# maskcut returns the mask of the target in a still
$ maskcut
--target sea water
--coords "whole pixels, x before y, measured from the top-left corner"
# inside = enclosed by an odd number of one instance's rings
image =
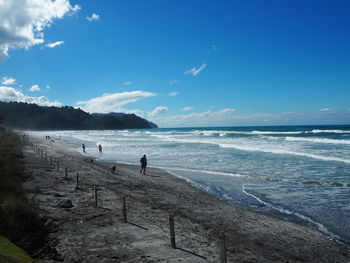
[[[316,228],[350,249],[350,126],[290,126],[276,127],[267,127],[184,128],[139,130],[71,131],[42,132],[42,135],[60,136],[64,139],[79,144],[84,143],[88,155],[113,162],[139,164],[139,160],[143,154],[147,155],[149,166],[159,167],[190,182],[196,187],[238,206],[265,213]],[[103,145],[103,156],[98,156],[97,144]],[[78,145],[76,150],[82,151]]]

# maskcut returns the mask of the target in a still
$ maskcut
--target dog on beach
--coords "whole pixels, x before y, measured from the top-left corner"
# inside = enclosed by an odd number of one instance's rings
[[[111,171],[114,175],[116,171],[116,165],[114,165],[111,167]]]

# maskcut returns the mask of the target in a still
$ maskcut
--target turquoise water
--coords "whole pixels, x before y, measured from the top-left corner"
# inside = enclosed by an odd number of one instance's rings
[[[277,127],[190,128],[139,130],[92,131],[66,131],[43,133],[54,136],[60,135],[65,139],[78,143],[86,143],[88,155],[98,157],[96,144],[102,143],[104,154],[100,158],[111,161],[137,164],[142,155],[146,153],[150,166],[160,167],[190,182],[197,187],[231,203],[253,210],[270,214],[318,229],[345,246],[350,248],[350,126],[289,126]]]

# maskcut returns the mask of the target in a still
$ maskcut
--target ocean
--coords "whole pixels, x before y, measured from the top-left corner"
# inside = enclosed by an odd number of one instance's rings
[[[350,245],[350,125],[340,126],[297,126],[186,128],[169,128],[142,130],[66,131],[39,132],[42,136],[49,135],[78,144],[75,150],[81,152],[81,142],[86,145],[87,154],[110,162],[138,164],[143,153],[147,155],[149,166],[161,168],[189,182],[194,186],[232,204],[248,209],[273,215],[277,217],[306,225],[319,230],[349,249]],[[103,145],[103,156],[98,156],[97,144]]]

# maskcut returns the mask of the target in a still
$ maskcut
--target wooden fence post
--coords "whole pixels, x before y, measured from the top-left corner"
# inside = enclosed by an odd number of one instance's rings
[[[79,189],[79,175],[77,171],[76,178],[76,189]]]
[[[170,235],[171,247],[174,249],[176,249],[175,236],[175,231],[174,220],[174,216],[170,214],[169,215],[169,221],[170,231]]]
[[[66,179],[68,175],[68,171],[66,167],[65,169],[65,177]]]
[[[223,231],[222,230],[219,234],[220,250],[220,262],[223,263],[227,263],[226,247],[225,240],[225,232]]]
[[[45,161],[47,161],[47,153],[45,153]]]
[[[123,197],[123,213],[124,223],[127,223],[127,212],[126,203],[126,199],[124,195]]]
[[[59,161],[57,161],[57,171],[59,171]]]
[[[50,156],[50,164],[52,167],[52,156]]]
[[[96,208],[98,203],[97,200],[97,188],[98,187],[94,186],[94,196],[95,202],[95,206]]]

